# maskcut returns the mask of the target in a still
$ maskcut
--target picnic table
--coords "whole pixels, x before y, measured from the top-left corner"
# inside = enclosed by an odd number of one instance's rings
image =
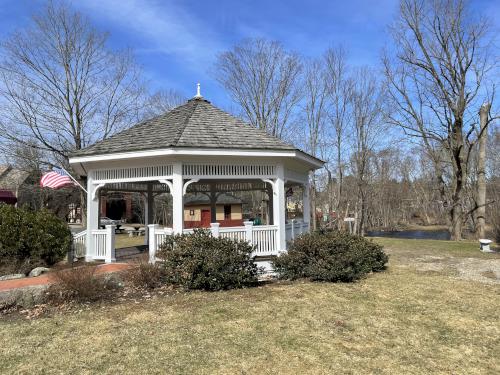
[[[145,229],[143,228],[138,227],[134,227],[134,229],[131,229],[127,230],[127,232],[129,235],[129,237],[140,236],[145,234]]]

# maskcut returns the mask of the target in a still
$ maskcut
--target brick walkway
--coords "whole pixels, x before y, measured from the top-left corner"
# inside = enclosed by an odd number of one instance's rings
[[[42,285],[50,284],[54,282],[53,275],[49,273],[34,277],[25,277],[27,278],[8,280],[0,281],[0,292],[12,290],[26,287]],[[111,264],[103,264],[98,266],[96,272],[97,274],[117,272],[130,268],[133,265],[125,263],[113,263]]]

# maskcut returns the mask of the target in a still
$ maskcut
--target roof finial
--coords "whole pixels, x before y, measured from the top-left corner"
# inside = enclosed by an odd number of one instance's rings
[[[197,83],[197,92],[194,98],[202,98],[200,87],[200,83]]]

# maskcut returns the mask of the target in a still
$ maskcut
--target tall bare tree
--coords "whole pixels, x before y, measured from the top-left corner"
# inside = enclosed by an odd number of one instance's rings
[[[66,165],[69,152],[82,148],[96,141],[107,137],[127,124],[129,120],[136,117],[143,104],[140,99],[144,92],[139,71],[129,51],[115,52],[106,47],[107,35],[96,30],[84,16],[73,11],[63,2],[49,2],[45,10],[34,16],[31,25],[15,33],[2,43],[0,70],[0,135],[4,152],[8,154],[12,150],[18,150],[21,145],[39,150],[44,157],[46,165]]]
[[[484,129],[488,123],[488,116],[490,111],[491,105],[488,103],[482,105],[479,111],[480,121],[480,131],[481,137],[479,138],[478,149],[477,185],[477,209],[476,214],[477,218],[476,223],[476,234],[478,238],[484,238],[485,236],[486,222],[485,220],[486,210],[486,149],[488,132]]]
[[[370,169],[370,160],[375,150],[383,128],[382,108],[383,98],[383,92],[372,71],[366,68],[360,68],[353,77],[354,83],[351,99],[352,123],[352,141],[353,145],[352,168],[356,180],[357,190],[356,213],[357,218],[356,225],[356,232],[361,235],[364,235],[366,223],[368,196],[367,197]]]
[[[325,61],[322,59],[309,60],[305,69],[304,86],[303,84],[304,94],[303,111],[305,118],[307,149],[312,156],[319,157],[320,147],[325,138],[324,130],[327,119],[328,101],[329,86]],[[316,215],[316,208],[317,204],[316,195],[317,188],[316,183],[316,176],[313,172],[311,176],[311,190],[310,188],[312,220],[313,229],[317,228]],[[304,218],[308,220],[311,218]]]
[[[352,85],[352,81],[348,76],[347,66],[345,61],[346,57],[345,49],[340,48],[331,48],[327,50],[324,57],[326,64],[329,101],[328,115],[331,126],[331,146],[333,146],[335,155],[336,183],[335,205],[330,205],[336,209],[337,215],[340,213],[340,205],[342,201],[344,172],[344,156],[347,152],[346,148],[347,142],[344,142],[346,137],[346,130],[350,120],[351,116],[349,104],[351,99]],[[332,182],[331,173],[327,165],[327,169],[329,176],[329,182],[328,186],[333,186]],[[339,225],[343,224],[339,219]]]
[[[451,235],[454,240],[461,240],[463,223],[468,211],[464,204],[464,192],[470,169],[470,159],[474,144],[486,129],[480,130],[477,125],[477,109],[494,90],[494,82],[488,77],[491,67],[487,36],[487,22],[473,15],[462,0],[401,0],[398,19],[393,28],[395,58],[384,57],[384,67],[390,87],[391,106],[390,121],[404,129],[408,135],[419,137],[435,161],[437,171],[449,171],[449,179],[447,173],[439,175],[443,201],[448,209]]]
[[[294,109],[301,97],[300,92],[299,81],[302,65],[299,56],[292,52],[286,51],[279,42],[262,39],[246,39],[231,50],[223,53],[218,56],[214,71],[215,78],[228,92],[236,103],[241,107],[242,113],[246,120],[256,127],[264,130],[274,136],[281,138],[285,136],[286,127],[289,122]]]
[[[143,113],[143,117],[152,117],[166,112],[176,107],[185,103],[186,99],[182,94],[172,89],[166,90],[160,90],[156,92],[147,99]]]

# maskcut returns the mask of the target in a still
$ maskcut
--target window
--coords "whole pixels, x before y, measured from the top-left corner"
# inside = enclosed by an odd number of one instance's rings
[[[231,218],[231,205],[224,205],[224,219],[226,220],[230,220]]]

